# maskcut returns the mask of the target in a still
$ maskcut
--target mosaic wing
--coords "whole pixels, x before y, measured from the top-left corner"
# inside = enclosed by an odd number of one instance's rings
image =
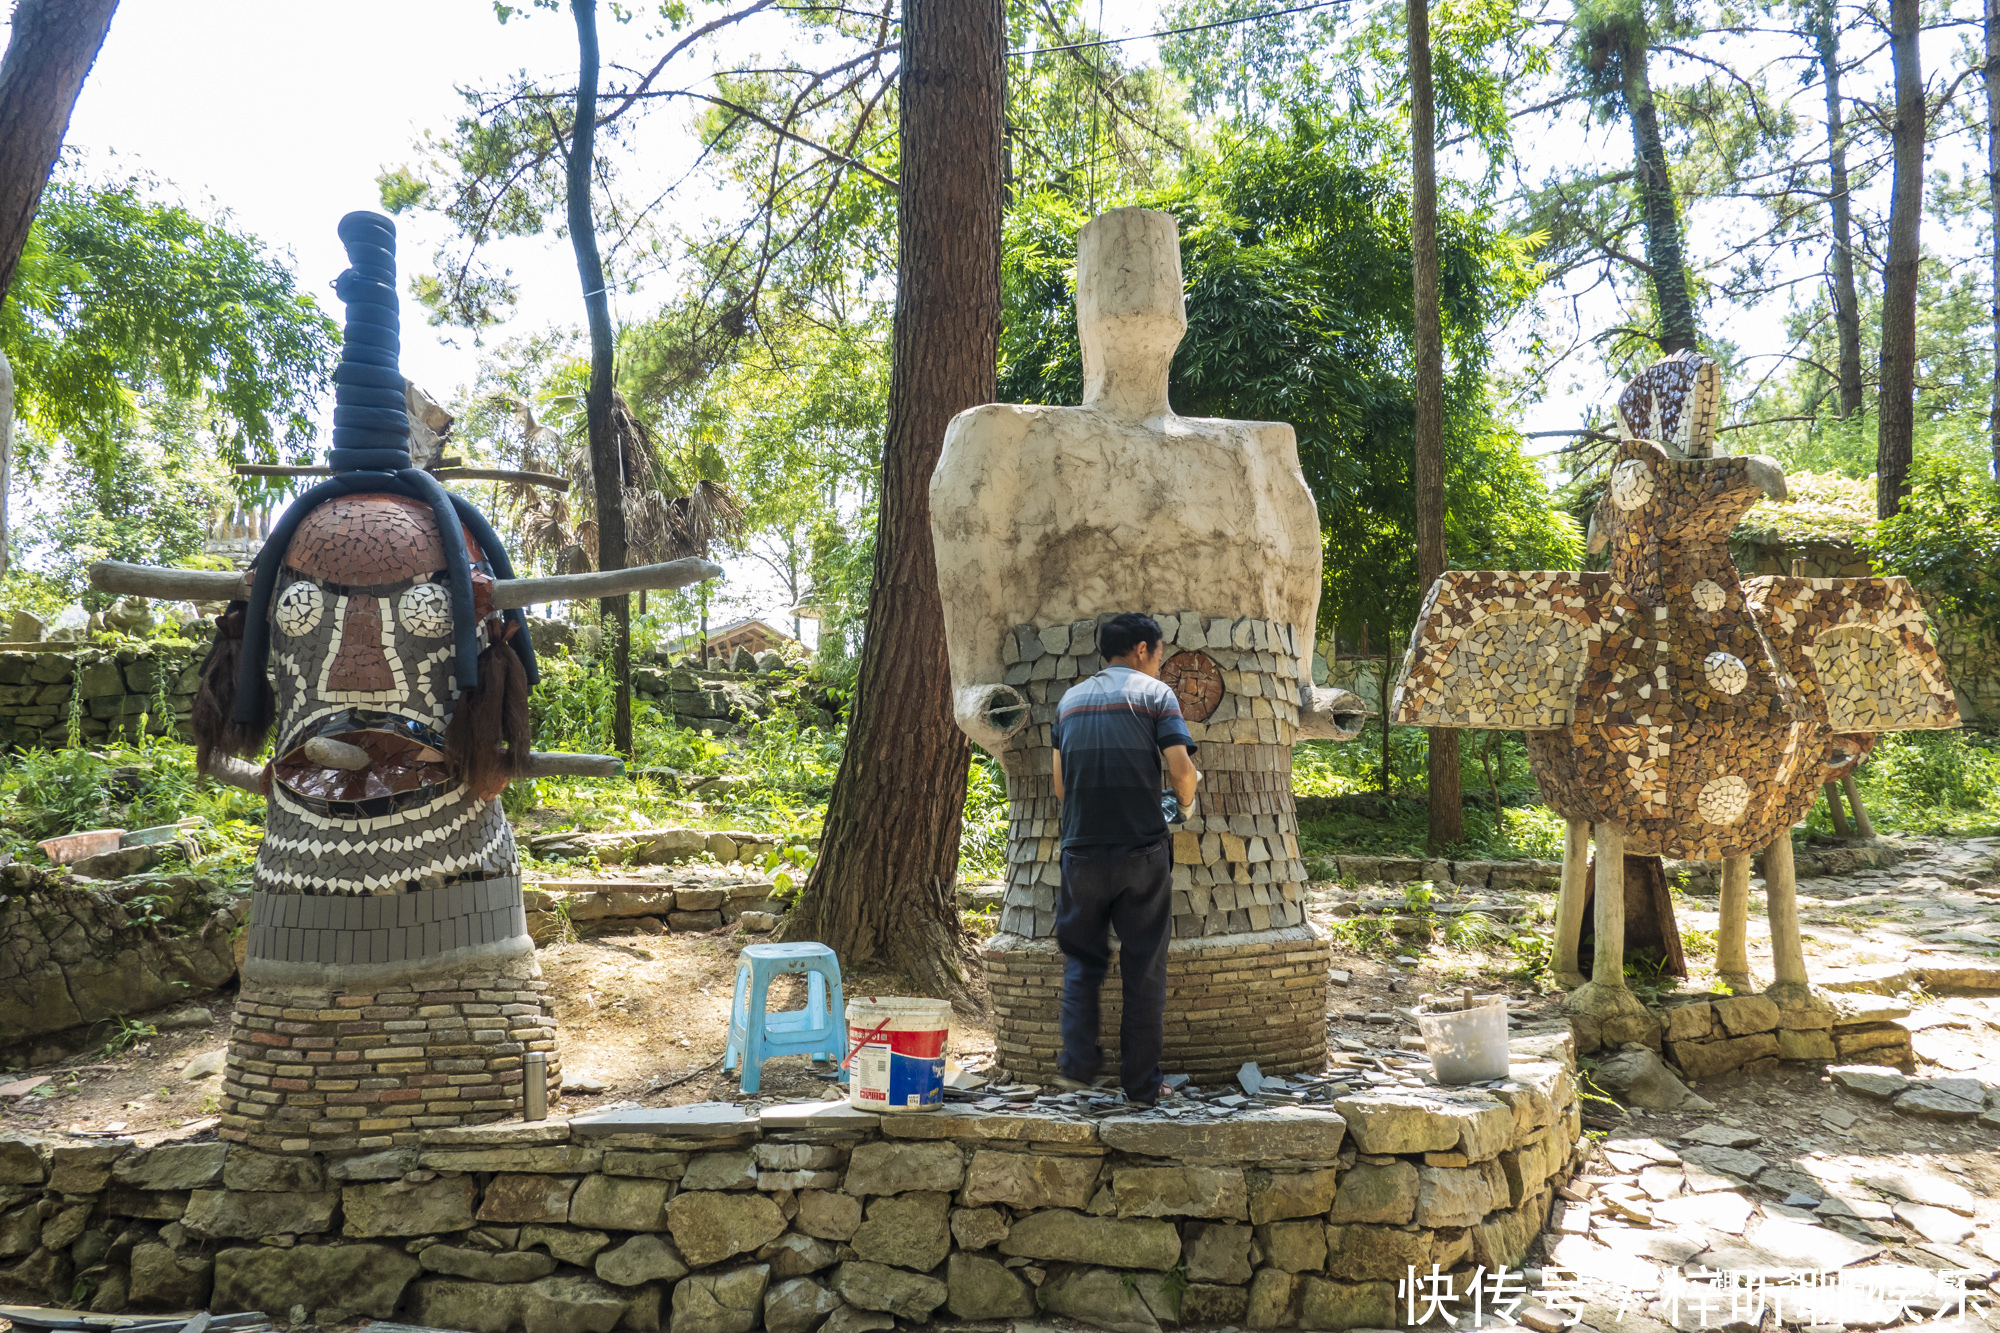
[[[1955,695],[1928,629],[1922,604],[1904,578],[1807,578],[1768,576],[1744,582],[1745,601],[1781,659],[1807,695],[1823,708],[1835,733],[1876,733],[1888,731],[1954,728],[1961,725]]]
[[[1393,720],[1401,725],[1471,728],[1544,729],[1568,726],[1575,720],[1577,697],[1589,659],[1589,646],[1605,618],[1608,575],[1565,571],[1513,573],[1451,571],[1435,582],[1421,611],[1392,703]]]

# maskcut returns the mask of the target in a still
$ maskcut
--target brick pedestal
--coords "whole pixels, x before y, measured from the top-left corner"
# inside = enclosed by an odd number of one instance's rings
[[[422,1130],[520,1117],[526,1056],[545,1051],[551,1098],[561,1084],[554,1016],[525,926],[518,878],[510,876],[405,893],[367,896],[253,893],[240,996],[231,1027],[220,1134],[263,1150],[290,1152],[359,1149],[415,1144]]]
[[[1173,940],[1168,954],[1164,1068],[1206,1084],[1232,1078],[1244,1061],[1255,1060],[1267,1075],[1322,1069],[1326,1058],[1325,1006],[1329,945],[1308,925],[1278,930]],[[1002,932],[987,941],[981,953],[995,1017],[998,1063],[1016,1078],[1032,1082],[1053,1079],[1061,1049],[1060,1004],[1064,960],[1052,939],[1033,940]],[[1115,960],[1101,993],[1104,1070],[1116,1071],[1122,998]]]
[[[421,1129],[517,1118],[521,1112],[524,1057],[528,1051],[547,1051],[550,1097],[559,1089],[560,1073],[545,980],[487,972],[426,979],[447,989],[385,989],[360,995],[245,983],[232,1024],[221,1136],[272,1152],[414,1145]]]

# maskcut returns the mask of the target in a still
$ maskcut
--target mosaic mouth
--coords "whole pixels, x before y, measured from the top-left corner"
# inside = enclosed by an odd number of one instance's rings
[[[324,815],[346,818],[375,818],[434,801],[457,782],[443,754],[443,737],[427,722],[399,714],[356,709],[321,717],[288,738],[272,768],[275,781],[307,808]]]

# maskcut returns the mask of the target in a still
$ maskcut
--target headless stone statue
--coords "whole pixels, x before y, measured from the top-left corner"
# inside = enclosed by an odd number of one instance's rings
[[[1324,945],[1307,924],[1290,780],[1293,742],[1356,735],[1365,710],[1351,694],[1310,687],[1310,662],[1321,582],[1319,519],[1289,424],[1182,418],[1168,406],[1168,367],[1186,327],[1176,226],[1165,213],[1121,208],[1094,219],[1079,234],[1077,305],[1085,375],[1083,407],[987,404],[952,420],[931,486],[931,512],[958,722],[999,759],[1010,777],[1009,875],[1000,934],[990,945],[996,998],[1013,986],[1024,1016],[1052,1000],[1061,965],[1051,943],[1060,873],[1057,803],[1051,785],[1050,724],[1064,691],[1102,666],[1095,639],[1098,621],[1129,610],[1155,615],[1166,637],[1164,679],[1177,690],[1206,775],[1195,813],[1175,836],[1175,952],[1170,956],[1167,1042],[1170,1066],[1197,1074],[1259,1058],[1267,1071],[1303,1067],[1322,1058]],[[1002,1021],[1000,1060],[1018,1072],[1053,1071],[1054,1031],[1031,1038]],[[1211,988],[1200,980],[1238,954],[1261,956],[1262,979]],[[1283,1011],[1285,1021],[1265,1026],[1262,1015]]]

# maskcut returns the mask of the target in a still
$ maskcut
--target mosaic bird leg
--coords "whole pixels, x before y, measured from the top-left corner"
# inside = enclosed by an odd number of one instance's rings
[[[1773,981],[1766,994],[1781,1005],[1806,1000],[1808,989],[1798,915],[1794,858],[1789,829],[1784,829],[1765,852],[1764,871],[1773,963]]]
[[[1751,857],[1746,854],[1723,858],[1715,967],[1718,977],[1735,992],[1746,993],[1754,989],[1747,961],[1747,924]]]
[[[1609,823],[1596,823],[1594,830],[1596,853],[1595,905],[1595,947],[1592,978],[1570,992],[1562,1006],[1562,1013],[1595,1023],[1597,1045],[1614,1048],[1628,1041],[1640,1041],[1657,1047],[1660,1035],[1659,1023],[1627,986],[1623,971],[1624,945],[1624,874],[1625,840],[1623,830]]]
[[[1571,818],[1566,821],[1565,842],[1552,969],[1557,983],[1567,989],[1574,989],[1585,981],[1579,967],[1579,950],[1584,904],[1588,894],[1588,874],[1591,828],[1588,819]]]
[[[1827,804],[1831,823],[1835,836],[1844,837],[1849,836],[1849,825],[1842,809],[1840,787],[1835,781],[1829,780],[1823,784],[1823,791]]]

